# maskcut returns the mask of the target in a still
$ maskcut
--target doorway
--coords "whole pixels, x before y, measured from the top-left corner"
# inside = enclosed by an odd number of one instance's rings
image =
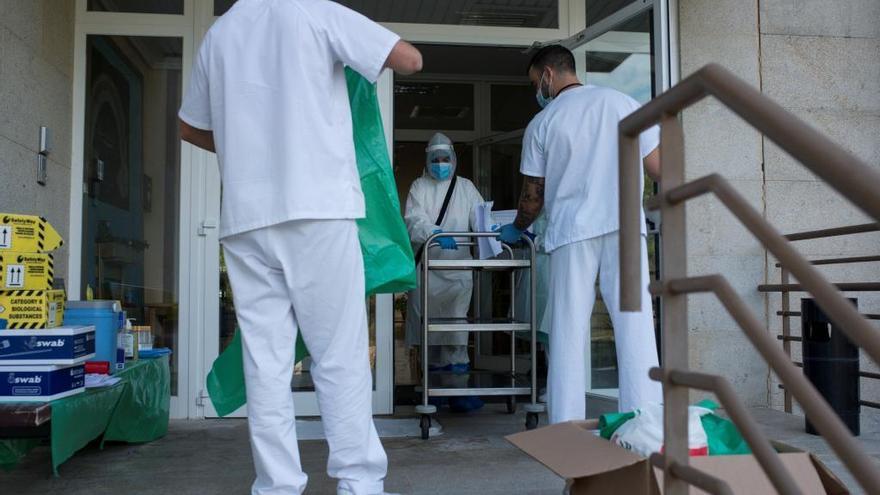
[[[435,132],[444,132],[454,141],[459,161],[459,175],[473,181],[486,201],[495,201],[494,209],[516,209],[522,182],[519,170],[522,138],[527,124],[539,110],[526,71],[532,52],[524,47],[440,45],[418,45],[426,60],[424,71],[416,77],[396,78],[394,86],[394,168],[403,209],[411,182],[423,174],[426,143]],[[657,2],[588,2],[586,31],[561,43],[574,50],[579,77],[585,84],[612,87],[644,104],[655,96],[665,80],[656,52],[659,48]],[[613,328],[607,308],[599,295],[592,311],[590,337],[585,352],[591,365],[585,370],[587,387],[585,393],[614,399],[618,392],[617,362]],[[404,405],[412,402],[411,388],[419,383],[418,354],[405,346],[405,293],[395,296],[394,328],[396,404]],[[511,335],[482,333],[470,336],[469,347],[470,360],[477,368],[502,371],[510,367]],[[510,297],[509,287],[490,278],[475,286],[486,309],[496,316],[508,314]],[[655,218],[650,226],[649,259],[652,274],[656,277],[659,255],[656,248],[659,224]],[[529,366],[527,341],[515,344],[519,370]],[[646,196],[652,195],[654,186],[648,179],[646,183]],[[659,328],[659,307],[655,306],[655,328]],[[539,305],[547,302],[546,294],[541,294],[539,285]],[[543,374],[544,359],[540,359],[539,375]],[[544,311],[538,307],[539,318]]]
[[[404,214],[410,186],[424,172],[426,143],[437,132],[442,132],[453,141],[458,159],[457,176],[472,181],[486,201],[495,201],[497,210],[515,208],[520,186],[519,171],[520,141],[512,141],[505,146],[495,146],[488,155],[484,144],[487,139],[524,127],[539,110],[526,74],[526,67],[530,57],[525,47],[461,45],[417,44],[426,62],[422,73],[409,77],[396,77],[394,82],[393,165],[402,210]],[[396,404],[411,404],[412,390],[419,380],[416,352],[405,344],[406,294],[396,294],[394,322]],[[469,346],[472,362],[477,363],[479,342],[471,337]],[[496,346],[509,354],[509,336],[505,347],[499,339]],[[484,286],[492,287],[491,280],[486,280]]]

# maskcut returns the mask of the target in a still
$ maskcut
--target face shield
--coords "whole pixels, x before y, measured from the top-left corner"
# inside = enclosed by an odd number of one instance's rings
[[[439,181],[444,181],[449,179],[454,175],[457,164],[457,158],[451,140],[441,133],[437,133],[430,141],[426,150],[426,171],[429,176]]]

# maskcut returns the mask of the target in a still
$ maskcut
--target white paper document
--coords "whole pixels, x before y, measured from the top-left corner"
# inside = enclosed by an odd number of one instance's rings
[[[494,203],[490,201],[477,205],[475,209],[476,222],[475,223],[476,231],[481,232],[492,232],[498,230],[502,226],[506,224],[511,223],[515,220],[517,214],[517,210],[506,210],[494,211],[492,210]],[[479,238],[478,242],[479,258],[482,260],[497,257],[503,250],[500,242],[495,237],[489,238]]]
[[[95,388],[108,387],[112,386],[121,381],[121,378],[114,377],[104,374],[86,374],[85,379],[85,388]]]

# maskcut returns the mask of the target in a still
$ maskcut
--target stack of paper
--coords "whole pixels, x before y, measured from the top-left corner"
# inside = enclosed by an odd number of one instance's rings
[[[515,220],[517,214],[517,210],[508,210],[494,211],[492,210],[494,203],[490,201],[477,205],[475,209],[475,227],[478,232],[492,232],[498,230],[502,226],[506,224],[511,223]],[[480,259],[488,259],[498,256],[502,251],[501,243],[495,238],[479,238],[478,245]]]
[[[113,377],[109,375],[103,374],[86,374],[85,379],[85,388],[93,388],[108,387],[112,386],[121,381],[121,378]]]

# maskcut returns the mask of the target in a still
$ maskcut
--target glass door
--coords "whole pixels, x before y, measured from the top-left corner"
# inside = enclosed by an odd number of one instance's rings
[[[86,34],[83,39],[85,51],[81,68],[84,102],[77,127],[81,131],[82,161],[80,273],[78,286],[71,288],[71,298],[116,299],[134,324],[151,327],[155,347],[171,348],[171,391],[174,416],[185,415],[178,399],[187,396],[186,338],[181,338],[180,308],[182,297],[179,283],[181,272],[181,152],[176,113],[181,100],[182,82],[183,37],[171,36]]]
[[[585,84],[609,87],[619,90],[644,104],[654,97],[663,80],[661,58],[656,56],[661,38],[658,34],[660,1],[612,1],[588,3],[586,30],[579,35],[565,42],[575,53],[579,75]],[[586,350],[591,369],[586,370],[587,393],[608,397],[616,397],[618,393],[618,372],[613,328],[608,311],[597,289],[597,301],[592,313],[589,343]],[[650,270],[655,277],[657,264],[656,235],[659,225],[649,225],[649,230],[652,234],[648,244]],[[646,196],[654,193],[654,183],[646,176],[645,185]],[[655,304],[655,329],[659,322]]]

